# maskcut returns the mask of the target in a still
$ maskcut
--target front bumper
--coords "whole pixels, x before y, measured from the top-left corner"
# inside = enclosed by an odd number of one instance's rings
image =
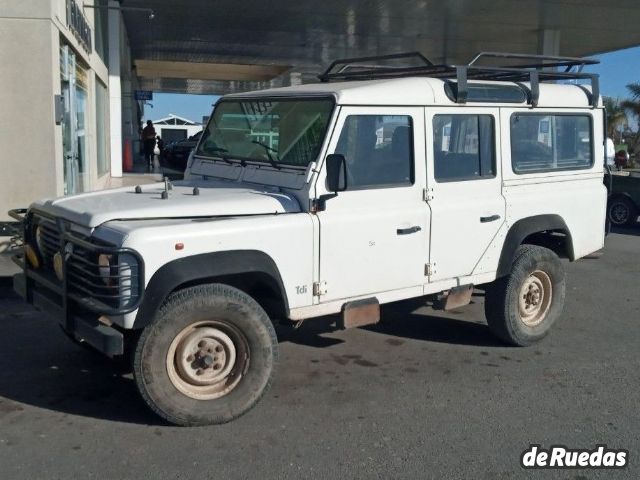
[[[13,284],[15,292],[39,310],[47,313],[56,319],[63,329],[75,337],[78,341],[85,342],[106,355],[112,357],[124,354],[124,337],[123,333],[112,327],[100,323],[97,318],[92,318],[88,316],[80,316],[68,313],[55,302],[36,288],[27,289],[28,280],[24,273],[14,275]],[[68,320],[73,320],[70,326]]]
[[[144,275],[143,261],[137,252],[129,249],[93,243],[72,233],[64,223],[50,218],[43,221],[52,222],[60,229],[57,245],[47,247],[49,256],[54,251],[62,262],[63,277],[60,281],[44,261],[39,269],[32,268],[21,252],[12,258],[23,272],[14,276],[14,290],[30,304],[54,317],[67,333],[111,357],[124,353],[124,333],[112,326],[109,317],[128,313],[137,309],[141,301]],[[100,283],[100,265],[96,259],[102,254],[115,256],[118,262],[109,273],[113,284],[109,287]],[[31,217],[25,215],[25,210],[9,212],[12,216],[23,223],[23,238],[30,242]],[[133,266],[129,265],[126,271],[120,267],[119,260],[122,256],[135,261]],[[44,215],[38,212],[40,219]]]

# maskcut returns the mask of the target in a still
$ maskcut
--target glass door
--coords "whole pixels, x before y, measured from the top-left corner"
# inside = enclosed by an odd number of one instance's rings
[[[87,94],[87,71],[77,63],[75,54],[68,45],[62,45],[60,53],[61,91],[64,101],[64,113],[62,125],[63,152],[64,164],[64,194],[68,195],[83,191],[88,187],[88,162],[86,150],[86,116]]]
[[[63,154],[64,162],[64,195],[76,193],[78,189],[77,152],[74,115],[73,114],[73,107],[75,104],[75,56],[67,45],[62,45],[60,55],[61,87],[61,91],[64,103],[64,113],[62,125]]]

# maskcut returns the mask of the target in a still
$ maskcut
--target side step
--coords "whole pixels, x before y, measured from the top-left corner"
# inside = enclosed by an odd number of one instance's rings
[[[380,317],[380,306],[378,300],[375,298],[369,298],[346,303],[345,303],[342,308],[341,316],[337,323],[338,328],[344,329],[360,327],[362,326],[379,323]]]

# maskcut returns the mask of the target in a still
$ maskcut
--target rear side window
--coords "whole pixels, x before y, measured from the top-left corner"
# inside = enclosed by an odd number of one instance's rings
[[[591,115],[567,114],[535,114],[524,113],[512,115],[510,123],[511,129],[511,154],[513,171],[518,174],[559,170],[582,169],[589,168],[593,165],[592,128]]]
[[[494,121],[492,115],[479,115],[455,114],[453,115],[437,115],[433,116],[434,172],[435,181],[460,181],[494,177],[496,173],[495,162],[495,147]]]
[[[413,184],[413,138],[411,117],[400,115],[351,115],[346,118],[334,153],[341,154],[346,158],[348,180],[347,185],[347,190],[369,188],[409,185]]]

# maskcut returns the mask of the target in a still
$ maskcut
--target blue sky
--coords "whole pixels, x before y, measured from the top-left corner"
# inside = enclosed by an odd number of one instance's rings
[[[190,120],[198,122],[202,122],[202,117],[210,115],[213,105],[219,97],[210,95],[167,94],[154,92],[152,102],[153,108],[149,108],[148,104],[145,108],[145,120],[148,119],[156,120],[167,116],[172,113]]]
[[[629,94],[625,88],[627,84],[635,82],[640,82],[640,47],[636,47],[597,56],[601,64],[590,67],[585,71],[592,71],[600,75],[601,93],[607,96],[624,98]]]
[[[622,50],[595,57],[601,60],[601,64],[591,67],[587,71],[599,72],[601,79],[601,93],[606,96],[623,97],[627,95],[625,86],[629,83],[640,81],[640,47]],[[154,108],[146,107],[146,117],[154,120],[165,117],[171,113],[196,121],[201,122],[203,116],[210,114],[212,107],[218,97],[210,95],[191,95],[154,93],[154,98],[152,102]]]

